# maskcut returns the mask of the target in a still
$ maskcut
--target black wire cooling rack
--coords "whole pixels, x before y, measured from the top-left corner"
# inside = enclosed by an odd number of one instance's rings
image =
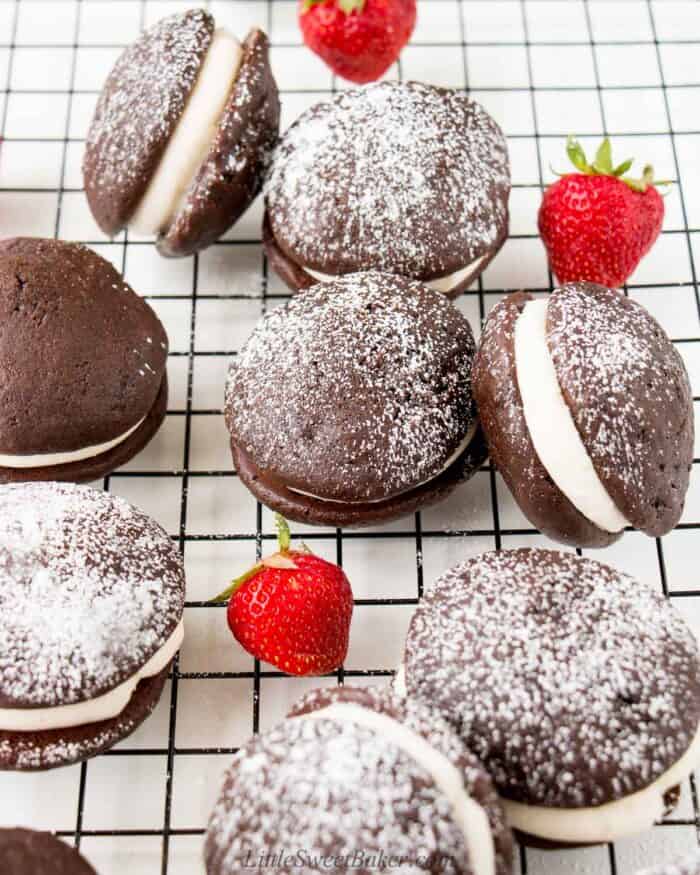
[[[201,843],[207,816],[229,758],[248,735],[272,724],[301,692],[322,682],[291,679],[247,657],[229,637],[223,612],[206,601],[275,539],[271,515],[247,494],[230,466],[221,411],[225,367],[261,314],[287,299],[287,292],[269,271],[259,243],[259,202],[226,238],[198,257],[173,263],[160,259],[149,242],[122,234],[113,241],[104,238],[86,212],[79,171],[82,142],[101,83],[120,50],[145,26],[170,12],[198,4],[141,0],[7,0],[0,2],[0,73],[3,144],[0,156],[0,235],[52,235],[83,241],[113,261],[162,316],[171,337],[171,406],[161,435],[135,460],[102,484],[141,505],[163,523],[182,549],[188,570],[187,639],[158,710],[136,734],[105,755],[80,766],[39,775],[0,775],[0,824],[49,828],[81,848],[103,875],[179,875],[201,871]],[[645,304],[669,331],[689,366],[696,410],[700,409],[700,66],[700,3],[590,0],[419,0],[419,26],[392,75],[466,89],[492,112],[507,133],[513,161],[512,234],[497,260],[458,302],[475,329],[503,292],[522,287],[545,294],[553,287],[534,222],[542,188],[553,179],[549,164],[564,170],[564,137],[575,131],[590,150],[603,134],[611,134],[619,152],[654,161],[661,176],[673,176],[664,233],[625,291]],[[297,528],[316,550],[346,567],[357,597],[348,664],[324,683],[387,683],[399,658],[403,633],[424,584],[455,561],[487,549],[546,542],[519,513],[493,469],[487,465],[442,506],[392,524],[364,531]],[[221,24],[241,36],[254,23],[271,34],[273,64],[281,91],[285,126],[307,106],[344,87],[301,45],[293,0],[224,0],[206,3]],[[695,780],[688,781],[676,814],[646,836],[584,851],[550,854],[520,849],[517,864],[522,875],[633,875],[637,868],[699,844],[700,816]],[[596,555],[658,585],[699,629],[700,485],[694,475],[684,518],[675,533],[655,541],[627,532],[621,544]]]

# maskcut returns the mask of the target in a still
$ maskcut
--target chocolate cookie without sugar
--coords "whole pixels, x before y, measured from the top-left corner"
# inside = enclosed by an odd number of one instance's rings
[[[4,377],[0,386],[0,482],[59,480],[90,481],[104,477],[136,455],[157,432],[165,416],[168,398],[166,368],[168,344],[166,332],[152,308],[125,283],[112,264],[82,245],[40,238],[17,238],[0,241],[0,371]]]
[[[95,870],[76,850],[50,833],[21,828],[0,828],[0,871],[5,875],[96,875]]]

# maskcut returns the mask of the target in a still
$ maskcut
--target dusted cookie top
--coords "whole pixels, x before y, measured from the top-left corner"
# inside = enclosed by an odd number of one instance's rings
[[[397,721],[425,739],[433,749],[449,760],[459,771],[463,778],[466,791],[486,812],[493,834],[497,875],[510,875],[512,868],[513,840],[499,798],[488,775],[481,764],[456,734],[448,722],[435,710],[417,699],[408,699],[390,691],[372,687],[342,686],[314,690],[302,697],[290,711],[289,717],[296,717],[324,709],[332,705],[352,704],[383,714]]]
[[[35,483],[0,487],[0,672],[0,708],[40,708],[83,702],[107,692],[132,676],[163,646],[181,620],[184,598],[184,571],[176,545],[156,522],[120,498],[85,487],[54,483]]]
[[[453,273],[487,252],[506,234],[510,183],[506,142],[499,127],[479,104],[454,91],[413,82],[407,84],[383,83],[339,94],[333,101],[316,105],[301,116],[285,134],[276,153],[266,188],[267,211],[276,243],[294,262],[333,275],[375,268],[423,280]]]
[[[232,364],[226,394],[226,420],[234,441],[252,457],[257,467],[287,485],[327,499],[346,501],[380,500],[407,490],[437,475],[465,438],[475,420],[470,371],[475,345],[470,327],[463,315],[437,292],[399,277],[372,272],[353,275],[304,291],[264,318]]]
[[[50,833],[20,828],[2,828],[0,832],[0,871],[5,875],[95,875],[95,871],[76,850]]]
[[[41,454],[76,450],[114,440],[138,423],[152,410],[163,382],[167,356],[167,334],[154,312],[125,282],[110,263],[82,245],[38,238],[15,238],[0,242],[0,371],[5,377],[0,383],[0,454]]]
[[[550,297],[547,315],[548,342],[562,392],[599,477],[616,505],[634,526],[654,536],[667,533],[680,519],[692,464],[694,432],[692,395],[683,360],[661,327],[643,307],[618,292],[591,284],[567,284]]]
[[[192,90],[212,39],[214,24],[213,17],[200,8],[167,17],[143,33],[137,41],[123,52],[108,77],[97,105],[95,116],[88,132],[83,166],[86,195],[92,212],[101,228],[109,235],[114,235],[128,222],[152,175],[178,122]]]
[[[700,875],[700,852],[696,851],[682,858],[677,859],[671,862],[639,871],[636,875]]]
[[[453,817],[451,803],[438,789],[431,775],[404,751],[367,726],[341,721],[291,719],[252,739],[234,759],[209,823],[205,851],[207,875],[227,875],[241,870],[245,860],[269,853],[300,854],[294,869],[301,870],[328,868],[314,863],[313,857],[336,858],[333,868],[343,871],[354,867],[339,860],[357,852],[366,855],[363,870],[377,869],[370,859],[382,854],[405,858],[416,871],[451,872],[476,875],[471,868],[464,836]]]
[[[407,691],[431,703],[453,722],[464,740],[485,764],[503,797],[530,804],[567,808],[594,806],[622,798],[651,784],[686,752],[700,725],[700,661],[695,638],[670,603],[649,588],[607,566],[572,554],[545,550],[522,549],[482,554],[448,571],[429,588],[409,627],[405,658]]]

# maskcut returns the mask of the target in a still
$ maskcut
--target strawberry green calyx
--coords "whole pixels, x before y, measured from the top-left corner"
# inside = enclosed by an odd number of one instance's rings
[[[362,12],[365,4],[365,0],[338,0],[338,8],[345,13],[349,15],[354,12]],[[306,13],[313,7],[317,5],[321,5],[327,1],[325,0],[304,0],[301,12]]]
[[[230,586],[213,598],[209,600],[208,604],[220,604],[227,603],[231,597],[242,585],[253,577],[264,567],[262,561],[257,563],[241,575],[233,580]]]
[[[628,159],[616,166],[613,164],[612,157],[611,143],[608,137],[603,140],[597,151],[593,162],[589,163],[584,150],[580,143],[570,134],[567,139],[566,150],[570,161],[579,172],[588,175],[601,175],[615,177],[635,191],[643,193],[651,186],[671,185],[673,180],[654,180],[654,174],[652,165],[645,165],[641,178],[635,178],[624,176],[632,166],[634,159]],[[556,174],[561,177],[567,174]]]
[[[241,575],[233,580],[225,590],[209,601],[209,604],[219,604],[228,602],[238,589],[245,583],[266,567],[292,570],[298,568],[289,554],[291,541],[291,535],[288,523],[279,513],[275,513],[275,525],[277,530],[278,552],[262,559]],[[310,552],[306,545],[302,545],[300,552]]]

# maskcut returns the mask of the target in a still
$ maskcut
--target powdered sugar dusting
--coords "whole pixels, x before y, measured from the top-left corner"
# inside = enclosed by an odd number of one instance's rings
[[[548,308],[548,340],[561,388],[598,474],[621,511],[635,525],[654,535],[666,534],[680,519],[692,461],[693,439],[692,390],[681,358],[659,325],[642,306],[618,293],[593,284],[568,284],[551,295]]]
[[[85,487],[54,483],[6,485],[0,488],[0,609],[3,619],[0,629],[0,706],[5,707],[48,707],[86,701],[110,690],[134,674],[165,643],[181,618],[184,598],[184,575],[177,547],[155,522],[120,498]]]
[[[377,499],[392,496],[436,475],[469,431],[477,413],[471,396],[471,363],[475,346],[469,323],[446,299],[422,285],[371,271],[320,285],[296,295],[286,306],[266,315],[231,366],[226,397],[227,423],[235,441],[252,457],[256,465],[280,478],[285,484],[337,500]]]
[[[382,83],[344,93],[307,111],[286,133],[276,153],[266,188],[268,213],[275,238],[282,249],[299,264],[334,275],[375,268],[423,279],[449,274],[489,251],[505,234],[510,183],[506,142],[499,128],[481,106],[458,93],[418,83]]]
[[[456,725],[465,741],[486,765],[502,795],[522,802],[559,807],[602,805],[648,786],[684,754],[700,724],[700,662],[695,638],[670,603],[644,585],[604,565],[569,553],[525,549],[483,554],[451,569],[430,587],[411,622],[406,649],[406,682],[409,693],[433,703]]]
[[[235,759],[209,823],[205,855],[209,875],[238,871],[249,857],[269,853],[301,853],[309,857],[298,857],[294,871],[309,871],[325,868],[312,862],[327,855],[384,854],[403,858],[406,873],[423,871],[430,866],[420,865],[418,860],[442,853],[446,859],[440,871],[472,875],[463,835],[452,818],[450,802],[437,789],[430,775],[406,754],[377,735],[373,730],[354,724],[325,721],[290,720],[249,742]],[[369,862],[364,870],[379,869]],[[342,864],[334,868],[353,868]]]
[[[466,792],[486,812],[492,831],[497,875],[511,875],[513,842],[501,802],[485,769],[442,715],[428,704],[414,698],[409,699],[390,690],[374,687],[362,687],[346,685],[316,689],[302,697],[293,707],[289,717],[295,717],[315,711],[320,711],[337,704],[350,704],[378,712],[400,723],[427,741],[432,748],[452,763],[461,774]],[[395,743],[385,736],[386,744]]]
[[[119,57],[105,84],[87,137],[84,163],[85,185],[92,209],[104,230],[114,234],[126,223],[147,185],[190,95],[211,40],[214,25],[212,17],[201,8],[166,17],[148,30]]]

